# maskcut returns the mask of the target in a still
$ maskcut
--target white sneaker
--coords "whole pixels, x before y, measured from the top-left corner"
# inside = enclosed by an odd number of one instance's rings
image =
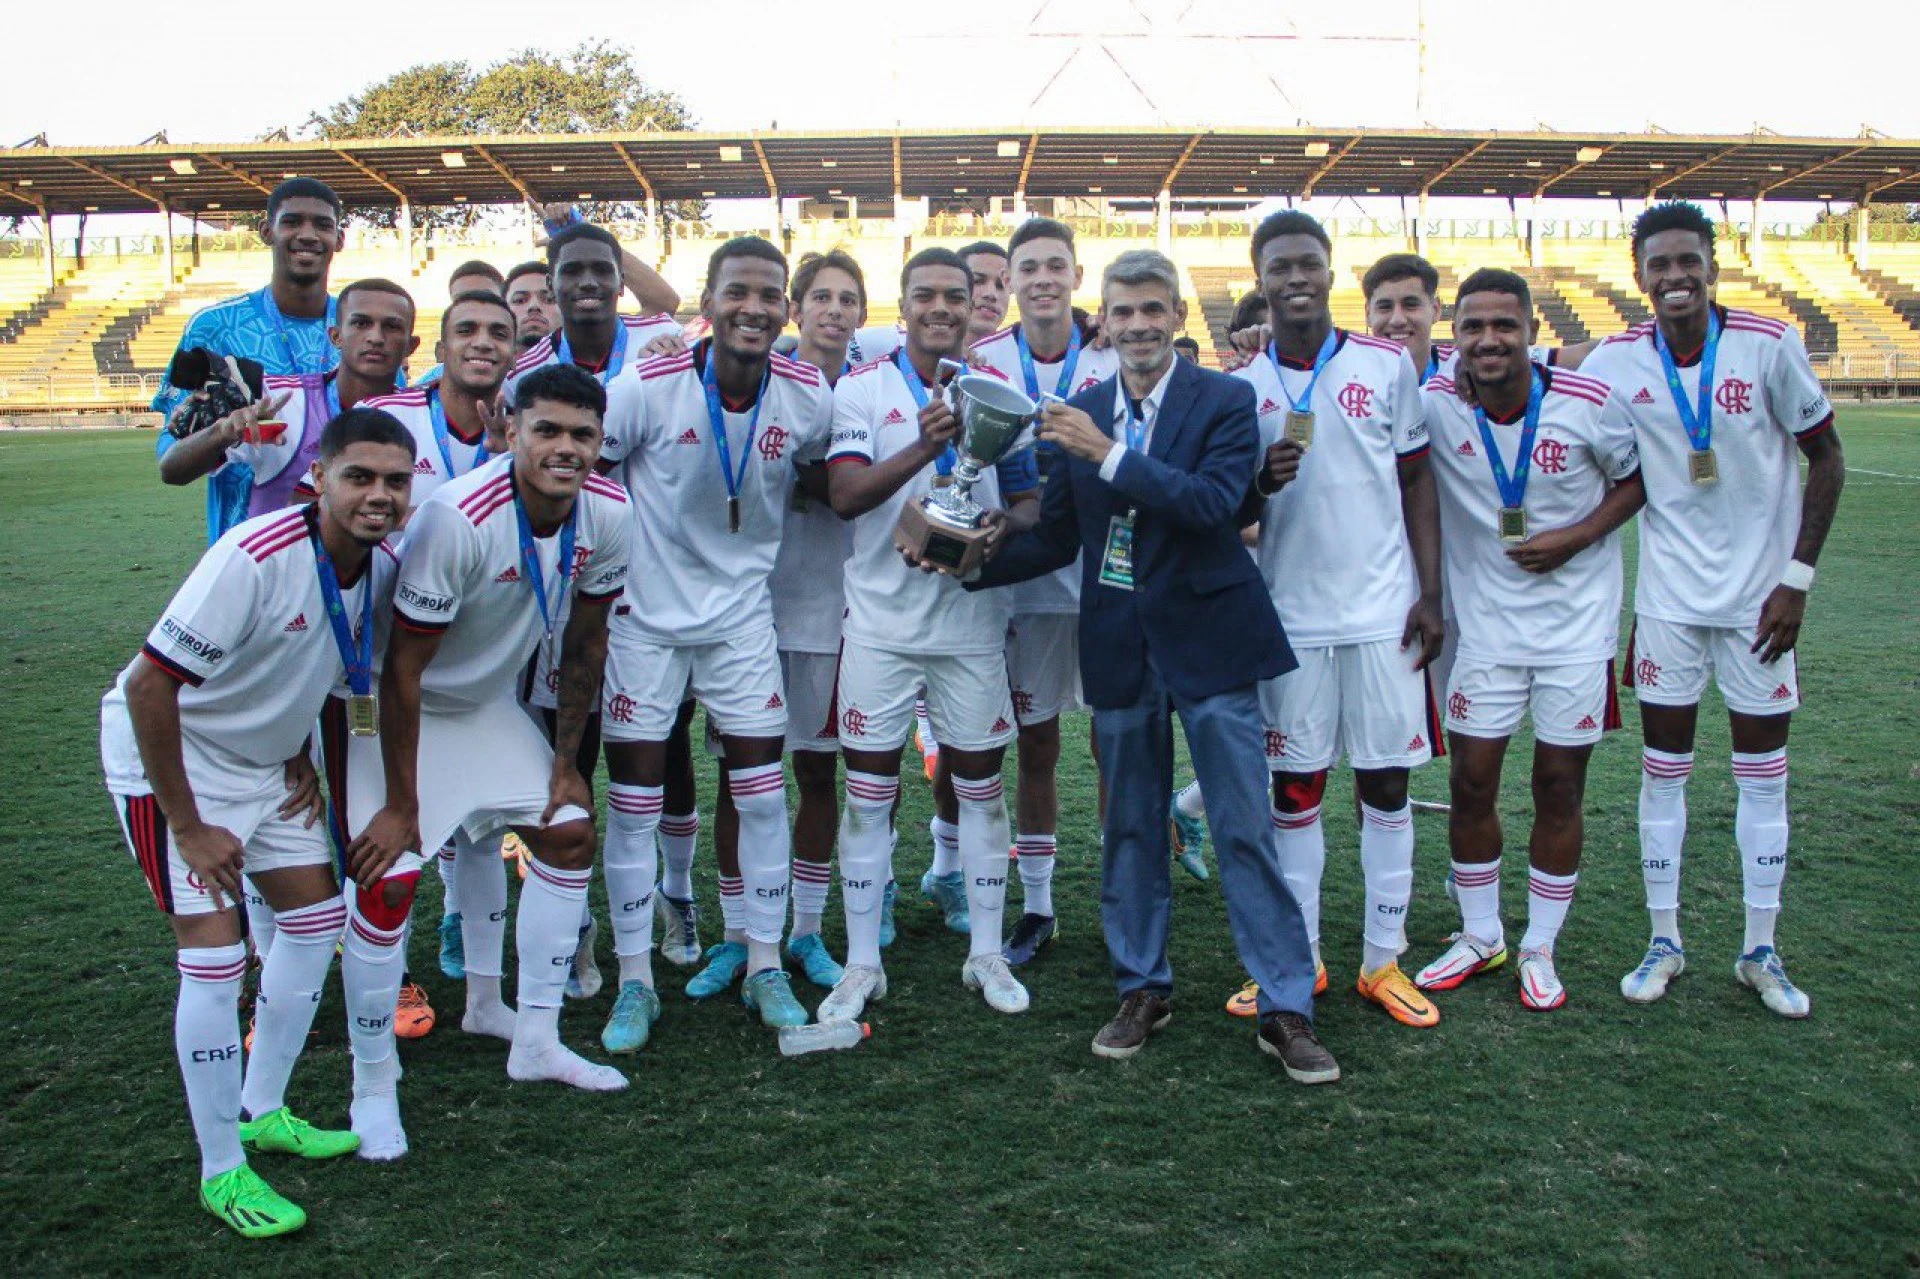
[[[1026,1011],[1031,1003],[1028,991],[1013,975],[1003,956],[998,953],[969,957],[962,969],[963,984],[969,989],[980,991],[989,1007],[1003,1013],[1014,1014]]]
[[[1547,1011],[1559,1008],[1566,1002],[1566,992],[1556,973],[1551,950],[1543,947],[1520,949],[1518,963],[1518,974],[1521,1004],[1526,1008],[1535,1011]]]
[[[703,956],[698,930],[698,907],[692,899],[681,900],[670,897],[663,891],[655,890],[655,907],[662,933],[659,950],[663,959],[679,967],[686,967],[700,962]]]
[[[1771,946],[1761,946],[1736,960],[1735,975],[1741,983],[1758,992],[1765,1007],[1776,1014],[1788,1018],[1804,1018],[1810,1014],[1810,998],[1796,988],[1788,978],[1778,953]]]
[[[884,999],[888,991],[886,975],[881,967],[849,964],[845,966],[842,978],[817,1008],[815,1022],[855,1021],[862,1015],[868,1003]]]
[[[1645,955],[1637,968],[1622,978],[1620,986],[1622,996],[1630,1002],[1649,1004],[1663,997],[1672,979],[1685,970],[1685,958],[1681,948],[1668,938],[1656,936],[1650,943]]]

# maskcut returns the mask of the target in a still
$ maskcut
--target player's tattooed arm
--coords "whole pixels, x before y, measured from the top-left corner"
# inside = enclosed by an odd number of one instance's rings
[[[360,886],[371,889],[389,872],[402,853],[419,848],[417,784],[421,675],[440,647],[441,633],[394,626],[380,684],[379,736],[386,786],[386,803],[347,848],[347,871]]]
[[[1397,466],[1403,516],[1418,581],[1419,595],[1408,613],[1402,639],[1403,650],[1418,643],[1421,651],[1415,669],[1423,669],[1439,656],[1445,631],[1441,608],[1441,536],[1437,487],[1426,452],[1399,459]]]
[[[235,904],[242,900],[240,878],[244,863],[244,845],[231,831],[202,822],[186,771],[182,752],[178,680],[142,654],[127,682],[127,702],[142,762],[155,799],[166,819],[176,849],[207,887],[216,910],[225,909],[223,894]]]
[[[1836,429],[1830,427],[1798,441],[1809,466],[1803,494],[1801,519],[1792,559],[1811,566],[1816,563],[1832,526],[1845,478],[1844,454]],[[1760,653],[1762,662],[1770,665],[1795,647],[1806,608],[1807,592],[1784,584],[1776,585],[1763,605],[1751,650]]]
[[[578,769],[577,759],[586,724],[598,700],[608,646],[608,616],[617,595],[598,600],[576,595],[563,637],[558,665],[559,683],[549,804],[542,818],[543,826],[564,805],[573,804],[591,813],[594,807],[591,791]]]

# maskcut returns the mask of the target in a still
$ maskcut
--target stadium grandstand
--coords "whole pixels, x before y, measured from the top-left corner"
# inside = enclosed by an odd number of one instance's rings
[[[508,265],[529,255],[533,226],[497,219],[495,230],[416,230],[420,210],[525,206],[557,201],[628,204],[637,216],[613,228],[695,307],[706,255],[725,234],[703,223],[663,221],[662,206],[681,201],[757,201],[768,212],[760,229],[794,254],[840,246],[855,254],[874,282],[890,280],[913,248],[1004,236],[1030,211],[1063,217],[1080,231],[1090,307],[1104,263],[1126,249],[1155,243],[1178,261],[1192,305],[1187,331],[1213,357],[1235,298],[1254,284],[1246,250],[1252,207],[1263,200],[1351,197],[1357,209],[1399,200],[1403,218],[1334,218],[1337,321],[1362,328],[1361,273],[1381,253],[1416,248],[1438,266],[1446,294],[1476,265],[1516,265],[1533,283],[1546,341],[1569,342],[1607,334],[1646,317],[1624,241],[1626,220],[1649,199],[1699,199],[1729,228],[1719,247],[1721,300],[1800,325],[1821,375],[1841,394],[1920,396],[1920,223],[1870,221],[1866,205],[1920,200],[1920,140],[1721,136],[1342,130],[1072,130],[664,133],[65,148],[32,145],[0,150],[0,217],[79,217],[73,238],[0,237],[0,413],[11,417],[143,410],[191,313],[210,302],[257,286],[269,273],[264,245],[247,229],[212,230],[260,207],[274,183],[297,174],[322,178],[352,207],[394,209],[393,228],[353,223],[333,281],[380,275],[408,283],[420,304],[419,329],[430,350],[451,267],[475,255]],[[187,234],[87,237],[87,215],[163,214]],[[1856,216],[1798,225],[1768,218],[1768,202],[1853,204]],[[1505,217],[1449,217],[1467,203],[1507,202]],[[890,289],[877,284],[871,323],[895,318]],[[1568,216],[1599,201],[1617,203],[1615,219]]]

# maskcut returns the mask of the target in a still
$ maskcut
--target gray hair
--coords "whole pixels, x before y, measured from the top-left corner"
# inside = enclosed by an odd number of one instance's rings
[[[1180,288],[1177,268],[1170,258],[1155,250],[1138,249],[1124,252],[1111,261],[1102,275],[1102,296],[1114,284],[1135,286],[1158,283],[1167,288],[1173,301],[1180,301]]]

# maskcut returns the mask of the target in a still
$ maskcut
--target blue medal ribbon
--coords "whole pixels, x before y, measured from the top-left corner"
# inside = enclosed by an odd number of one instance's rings
[[[1502,459],[1488,419],[1482,406],[1476,402],[1474,408],[1475,417],[1503,508],[1520,509],[1523,505],[1544,395],[1544,382],[1538,370],[1530,366],[1531,381],[1519,443],[1519,451],[1510,475]]]
[[[371,693],[373,626],[373,591],[370,585],[363,586],[360,623],[357,630],[350,629],[346,614],[344,595],[335,566],[319,534],[317,504],[307,507],[308,533],[314,555],[320,590],[351,694],[364,697]]]
[[[448,480],[455,478],[456,473],[450,445],[450,431],[443,402],[436,387],[428,387],[426,394],[434,436],[445,466],[445,475]],[[476,469],[488,460],[484,434],[482,440],[476,447],[471,469]]]
[[[767,397],[771,374],[771,363],[769,359],[756,396],[738,467],[734,468],[726,429],[725,412],[717,384],[716,353],[709,341],[702,376],[702,382],[716,451],[731,510],[738,497],[752,453],[759,415]]]
[[[294,349],[284,316],[272,295],[271,285],[255,294],[260,312],[277,337],[286,355],[287,371],[292,374],[321,373],[326,372],[326,360],[324,343],[318,367],[309,368],[300,360]],[[337,303],[335,298],[328,296],[325,314],[326,325],[331,329],[337,322]]]
[[[1670,391],[1693,450],[1697,452],[1710,451],[1712,441],[1712,398],[1717,350],[1721,329],[1718,313],[1710,310],[1707,336],[1699,358],[1699,381],[1696,401],[1690,401],[1683,390],[1672,351],[1658,325],[1654,328],[1654,341]]]
[[[1082,337],[1079,324],[1073,323],[1070,338],[1053,394],[1063,399],[1069,395],[1082,345]],[[1035,362],[1022,325],[1016,326],[1014,334],[1025,386],[1029,398],[1038,403],[1041,395]]]
[[[917,372],[912,367],[907,354],[906,348],[903,344],[895,349],[892,359],[919,409],[924,409],[930,401],[930,394]],[[935,462],[937,474],[942,477],[950,476],[957,463],[957,452],[953,444],[949,441],[943,453]]]
[[[527,582],[532,590],[541,615],[545,642],[551,645],[556,612],[566,594],[573,570],[580,500],[576,499],[560,532],[558,571],[559,579],[558,590],[550,602],[531,524],[510,462],[509,475],[517,521],[521,560]]]
[[[606,364],[595,376],[603,385],[608,384],[623,369],[630,330],[625,323],[616,317],[616,333]],[[572,364],[576,363],[563,330],[556,335],[555,348],[557,360],[562,364]]]
[[[1136,416],[1132,400],[1126,396],[1124,388],[1119,388],[1119,397],[1126,414],[1124,430],[1126,447],[1131,450],[1139,451],[1143,448],[1146,434],[1145,409],[1145,400],[1141,400],[1141,412]]]
[[[1311,414],[1311,398],[1319,376],[1338,345],[1339,330],[1333,327],[1327,336],[1315,358],[1307,386],[1299,397],[1291,398],[1291,408],[1296,413]],[[1283,396],[1288,394],[1277,342],[1270,342],[1267,353],[1273,364]]]

